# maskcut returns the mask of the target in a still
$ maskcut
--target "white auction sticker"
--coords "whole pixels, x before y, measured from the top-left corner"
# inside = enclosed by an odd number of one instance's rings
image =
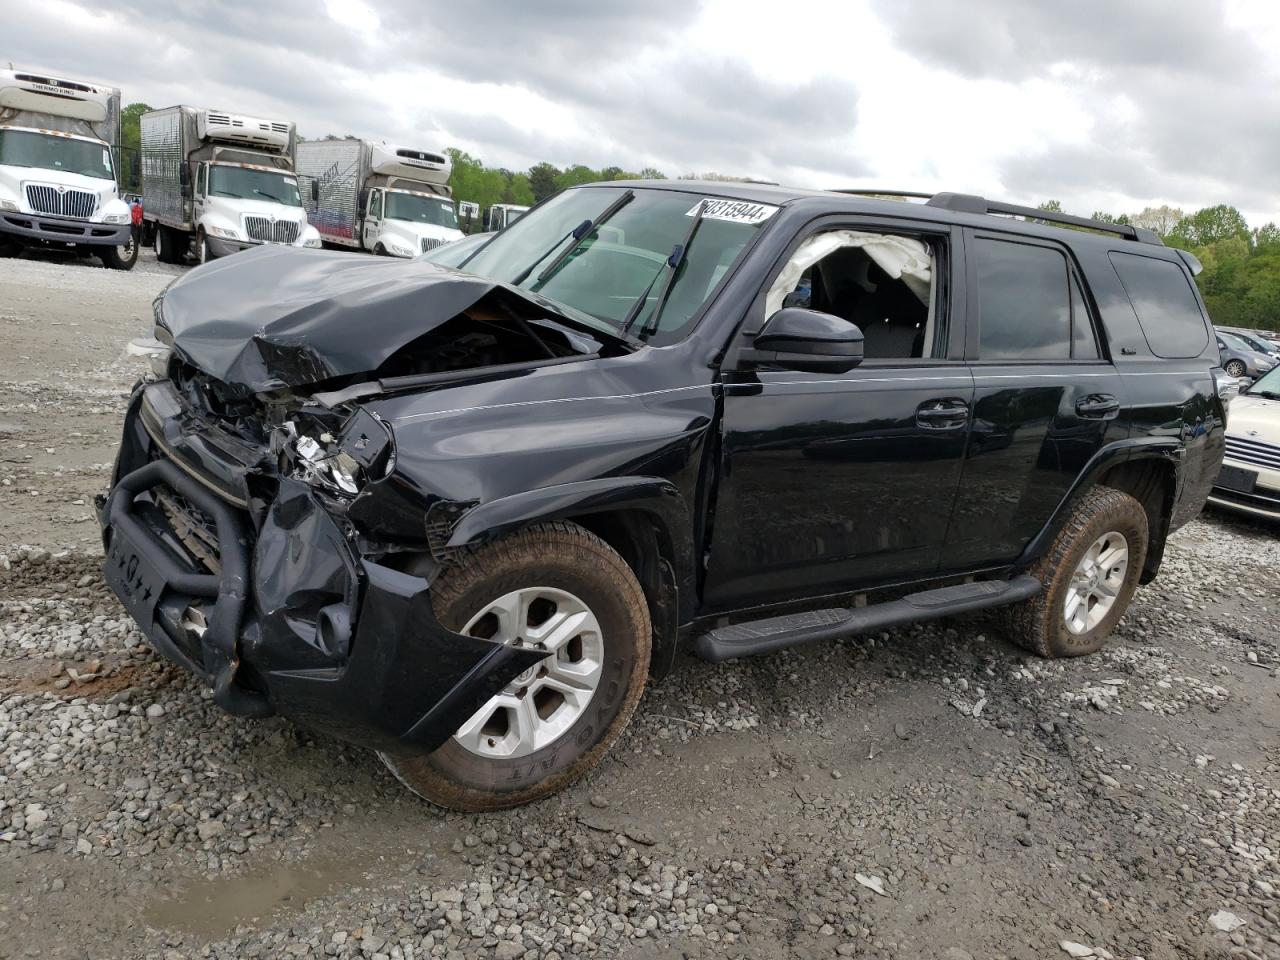
[[[777,206],[751,202],[709,198],[696,204],[687,212],[685,216],[696,216],[700,205],[704,205],[703,218],[728,221],[753,225],[766,221],[778,210]]]

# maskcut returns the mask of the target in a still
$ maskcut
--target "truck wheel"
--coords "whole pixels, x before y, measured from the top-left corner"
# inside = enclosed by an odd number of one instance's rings
[[[118,247],[103,247],[99,255],[103,263],[110,269],[123,270],[131,270],[137,261],[139,252],[139,244],[136,236],[131,235],[129,241],[126,245]]]
[[[518,677],[467,719],[448,742],[429,755],[379,754],[384,763],[412,792],[442,807],[470,812],[505,809],[539,799],[564,787],[595,766],[626,727],[644,691],[651,652],[651,625],[645,596],[630,567],[607,543],[575,524],[559,522],[533,527],[472,551],[438,577],[432,589],[436,614],[443,625],[464,634],[547,650],[547,658]]]
[[[1096,652],[1127,609],[1141,577],[1148,540],[1148,523],[1145,509],[1133,496],[1111,488],[1097,485],[1077,500],[1067,521],[1044,556],[1028,571],[1045,585],[1040,595],[1009,608],[1007,615],[1013,639],[1023,647],[1046,658],[1071,657]]]
[[[211,249],[206,235],[202,229],[197,235],[197,258],[198,264],[202,265],[211,261],[216,258]]]
[[[185,253],[182,248],[183,237],[173,229],[161,224],[156,227],[154,248],[158,261],[168,264],[182,264],[185,259]]]

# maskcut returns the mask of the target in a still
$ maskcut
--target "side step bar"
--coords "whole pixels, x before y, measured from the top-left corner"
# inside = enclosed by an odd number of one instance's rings
[[[701,658],[712,662],[774,651],[783,648],[989,608],[1028,599],[1040,593],[1043,585],[1031,575],[1023,575],[1010,580],[977,581],[922,591],[895,600],[854,609],[838,608],[805,612],[721,627],[700,636],[694,641],[693,652]]]

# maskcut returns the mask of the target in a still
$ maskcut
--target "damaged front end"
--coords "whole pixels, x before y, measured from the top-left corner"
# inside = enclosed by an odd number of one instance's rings
[[[396,350],[364,343],[328,358],[315,351],[325,337],[319,324],[300,345],[255,318],[248,331],[199,319],[189,306],[171,312],[172,287],[157,312],[157,341],[173,350],[161,363],[166,376],[139,384],[131,397],[110,494],[99,499],[108,583],[159,652],[207,681],[219,706],[237,715],[262,716],[277,712],[339,737],[384,750],[435,750],[484,702],[538,659],[538,653],[456,633],[439,624],[431,604],[431,585],[440,561],[428,550],[427,504],[401,542],[387,537],[382,497],[402,508],[411,483],[398,475],[393,429],[358,399],[402,388],[431,390],[460,378],[502,376],[517,367],[593,356],[602,344],[557,323],[541,311],[503,301],[510,295],[471,278],[469,293],[439,298],[448,317],[418,317]],[[314,318],[328,307],[293,307]],[[360,340],[359,324],[346,330],[345,340]]]

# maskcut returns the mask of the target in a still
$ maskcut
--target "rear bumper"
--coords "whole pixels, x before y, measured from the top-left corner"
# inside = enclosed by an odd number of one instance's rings
[[[335,736],[381,750],[430,752],[444,742],[479,706],[538,658],[535,653],[453,633],[435,619],[428,580],[401,572],[359,552],[346,527],[305,484],[282,478],[270,502],[255,501],[248,510],[232,503],[195,472],[181,449],[163,450],[140,423],[141,390],[130,405],[116,476],[110,494],[99,501],[108,583],[157,651],[210,684],[216,703],[233,714],[258,717],[278,713]],[[185,500],[216,527],[217,572],[185,548],[171,517],[158,507],[158,497],[173,495]]]
[[[132,228],[130,224],[108,224],[65,218],[22,213],[6,212],[0,215],[0,232],[32,241],[40,241],[58,244],[81,244],[111,246],[123,246],[129,242]]]

